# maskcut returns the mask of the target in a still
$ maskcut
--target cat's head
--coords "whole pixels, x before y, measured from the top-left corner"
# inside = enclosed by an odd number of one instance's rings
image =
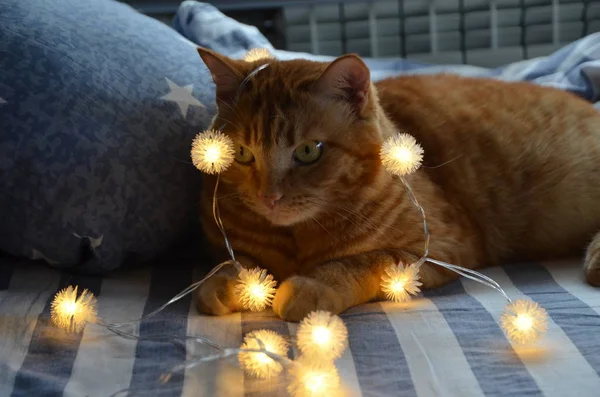
[[[235,141],[236,148],[236,161],[222,176],[223,182],[233,186],[242,201],[252,210],[276,225],[289,225],[313,219],[324,213],[343,214],[343,207],[368,195],[369,186],[377,179],[381,171],[378,153],[385,131],[385,117],[379,106],[375,89],[371,83],[369,70],[359,57],[351,55],[341,57],[328,64],[303,60],[279,61],[273,59],[248,62],[231,59],[208,50],[199,49],[200,55],[211,73],[216,86],[218,111],[213,122],[213,128],[220,129]],[[252,72],[266,63],[267,67],[257,72],[240,89],[240,85]]]

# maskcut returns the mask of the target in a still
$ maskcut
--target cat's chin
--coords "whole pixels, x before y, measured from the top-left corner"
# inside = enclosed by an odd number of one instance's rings
[[[266,210],[259,213],[262,216],[274,226],[286,227],[291,226],[295,224],[303,222],[310,218],[310,216],[306,216],[306,214],[296,211],[292,211],[278,210],[277,209],[273,211]]]
[[[275,226],[284,227],[292,226],[296,224],[305,222],[315,216],[314,209],[309,207],[300,209],[298,208],[292,208],[285,206],[279,206],[273,209],[270,209],[266,207],[252,203],[245,202],[246,205],[256,214],[262,217]]]
[[[297,223],[299,223],[305,220],[305,218],[301,216],[292,214],[280,213],[275,212],[268,214],[263,214],[264,217],[271,223],[276,226],[280,226],[284,227],[287,226],[291,226]]]

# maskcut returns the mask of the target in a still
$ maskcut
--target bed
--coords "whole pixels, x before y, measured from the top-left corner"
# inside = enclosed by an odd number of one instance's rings
[[[341,378],[344,395],[372,397],[407,396],[597,396],[600,389],[600,291],[584,283],[581,258],[547,263],[521,263],[485,269],[484,273],[498,281],[512,298],[529,297],[546,308],[550,317],[549,331],[539,345],[523,349],[509,343],[499,327],[499,316],[506,302],[499,293],[464,278],[438,290],[427,291],[409,303],[375,302],[351,309],[341,315],[349,331],[349,348],[336,363]],[[152,266],[139,268],[122,267],[101,277],[78,268],[62,269],[8,255],[0,255],[0,396],[285,396],[286,382],[281,378],[261,382],[245,376],[233,358],[195,367],[172,377],[168,383],[159,382],[162,375],[188,358],[211,354],[208,347],[188,343],[187,350],[168,342],[130,340],[119,337],[96,325],[88,325],[81,334],[68,334],[51,325],[50,305],[55,293],[70,284],[91,290],[98,298],[98,315],[106,321],[122,321],[138,318],[154,310],[209,270],[208,258],[188,259],[174,254]],[[600,34],[591,34],[547,56],[491,69],[467,66],[439,66],[397,59],[366,59],[375,79],[406,73],[454,73],[510,80],[524,80],[568,90],[595,104],[599,100],[600,76]],[[133,329],[143,338],[158,334],[202,336],[226,347],[238,347],[244,335],[253,330],[267,327],[289,337],[295,334],[297,325],[279,320],[270,311],[215,317],[198,315],[189,295]],[[275,50],[257,30],[233,21],[208,4],[187,1],[179,8],[174,25],[184,46],[202,45],[240,58],[250,47],[268,47],[281,59],[300,57],[326,60],[330,57]],[[299,354],[295,347],[288,352],[291,359]]]
[[[565,396],[570,395],[595,396],[600,385],[600,292],[584,282],[578,260],[560,262],[521,264],[487,269],[485,273],[499,282],[512,298],[529,297],[544,306],[551,317],[548,334],[535,348],[517,348],[507,341],[498,324],[505,301],[499,293],[468,280],[462,280],[435,291],[428,291],[409,304],[373,303],[351,309],[342,315],[349,332],[349,348],[336,363],[346,396]],[[88,288],[98,296],[99,316],[109,321],[133,319],[153,310],[191,283],[194,269],[190,264],[120,272],[104,279],[66,274],[32,264],[25,265],[4,259],[0,267],[0,358],[0,396],[62,395],[67,396],[276,396],[285,395],[285,382],[280,378],[270,381],[258,381],[246,377],[233,359],[193,368],[163,384],[158,379],[185,358],[187,353],[170,343],[140,342],[120,338],[97,326],[87,326],[82,334],[67,334],[51,325],[49,316],[50,302],[57,290],[71,283]],[[164,333],[207,337],[223,346],[238,347],[245,333],[261,328],[272,329],[284,335],[295,335],[296,324],[282,322],[270,312],[236,314],[223,317],[198,316],[189,298],[184,299],[138,327],[140,336]],[[187,356],[211,353],[201,349],[189,349]]]

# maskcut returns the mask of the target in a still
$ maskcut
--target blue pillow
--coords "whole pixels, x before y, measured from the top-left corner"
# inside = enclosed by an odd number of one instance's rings
[[[108,0],[0,0],[0,250],[18,256],[44,260],[58,267],[100,272],[114,269],[126,261],[149,260],[164,252],[196,226],[200,173],[190,164],[189,147],[195,133],[206,128],[215,110],[212,81],[193,44],[164,24],[142,15],[126,5]]]

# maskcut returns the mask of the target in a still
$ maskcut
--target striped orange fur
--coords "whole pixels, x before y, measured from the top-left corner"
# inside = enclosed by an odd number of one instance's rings
[[[399,260],[411,263],[423,253],[422,220],[399,181],[383,170],[378,155],[382,141],[399,130],[413,135],[425,150],[424,167],[407,177],[427,214],[431,233],[430,257],[472,268],[514,260],[553,258],[576,253],[592,240],[584,267],[590,283],[600,284],[600,237],[593,238],[600,229],[600,114],[588,103],[566,92],[525,83],[512,83],[447,75],[398,77],[372,84],[367,67],[358,57],[349,54],[330,63],[268,60],[269,66],[255,75],[236,98],[241,81],[262,62],[236,61],[202,48],[198,49],[217,86],[218,113],[212,123],[254,156],[251,164],[236,163],[223,174],[219,194],[222,219],[233,246],[244,266],[260,266],[269,270],[280,283],[273,308],[283,319],[298,321],[315,308],[339,313],[354,305],[381,298],[379,282],[384,267]],[[199,289],[196,298],[200,312],[223,315],[240,309],[232,291],[236,272],[227,268]],[[207,176],[201,205],[206,236],[222,259],[226,259],[222,238],[212,219],[212,189],[215,178]],[[323,143],[321,158],[306,166],[294,160],[294,150],[305,141]],[[427,264],[421,270],[424,288],[433,288],[452,280],[456,275]]]

